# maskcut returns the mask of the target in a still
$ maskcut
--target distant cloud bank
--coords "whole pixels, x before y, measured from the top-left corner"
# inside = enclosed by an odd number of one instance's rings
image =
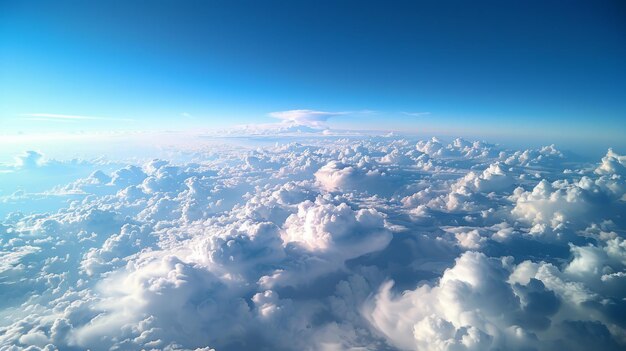
[[[324,122],[333,117],[349,114],[351,112],[332,112],[301,109],[296,110],[292,110],[272,112],[269,114],[271,117],[279,119],[285,122],[291,122],[315,127],[319,126]]]

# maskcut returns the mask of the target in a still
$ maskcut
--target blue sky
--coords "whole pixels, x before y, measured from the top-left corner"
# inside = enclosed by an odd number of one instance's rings
[[[0,128],[4,133],[126,129],[172,129],[224,127],[235,124],[273,122],[270,112],[299,109],[349,113],[332,118],[328,123],[341,128],[391,129],[520,138],[544,137],[619,144],[626,134],[626,7],[621,1],[580,2],[576,1],[420,1],[401,2],[335,1],[107,1],[39,1],[15,2],[3,1],[0,6]],[[58,118],[54,115],[96,118]]]

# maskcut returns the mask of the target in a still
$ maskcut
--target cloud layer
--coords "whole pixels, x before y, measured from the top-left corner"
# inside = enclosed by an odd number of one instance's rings
[[[10,208],[0,226],[0,350],[212,350],[618,350],[626,347],[626,180],[626,158],[611,150],[595,164],[579,163],[552,146],[525,150],[508,150],[480,141],[407,140],[390,137],[318,138],[271,146],[198,151],[184,157],[128,164],[48,160],[36,151],[24,154],[5,173],[35,178],[54,173],[72,174],[43,189],[0,194],[0,205]],[[316,126],[334,113],[298,110],[278,114],[277,118]],[[48,211],[35,208],[37,199],[55,194],[67,196]]]

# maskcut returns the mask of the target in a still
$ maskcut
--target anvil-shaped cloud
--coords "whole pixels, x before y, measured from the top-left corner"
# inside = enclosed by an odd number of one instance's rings
[[[272,112],[269,114],[270,116],[281,120],[285,122],[288,122],[316,127],[320,126],[330,118],[343,115],[349,114],[351,112],[336,112],[320,111],[304,109],[295,109],[297,110],[292,110]]]

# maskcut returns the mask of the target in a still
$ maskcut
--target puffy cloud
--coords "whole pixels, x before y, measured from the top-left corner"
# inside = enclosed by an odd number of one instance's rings
[[[624,204],[623,197],[626,192],[626,180],[620,172],[620,156],[610,151],[596,170],[597,176],[584,176],[577,180],[558,180],[551,183],[545,180],[540,181],[531,191],[525,191],[521,188],[516,189],[511,198],[516,202],[511,214],[532,224],[531,233],[543,233],[548,230],[559,231],[569,228],[575,230],[581,230],[591,221],[601,221],[612,217],[624,210]]]
[[[70,337],[77,346],[103,345],[116,343],[121,346],[132,348],[147,344],[158,347],[164,346],[164,340],[175,340],[191,348],[202,347],[212,342],[224,345],[234,342],[244,329],[249,310],[243,298],[229,297],[229,292],[221,282],[208,271],[186,263],[174,256],[152,257],[146,256],[130,265],[123,271],[104,280],[99,286],[105,296],[95,307],[103,312],[88,324],[75,330]],[[123,341],[116,334],[121,328]]]
[[[626,156],[622,156],[617,154],[611,149],[609,149],[606,155],[602,158],[601,163],[595,170],[595,173],[602,175],[609,175],[626,176]]]
[[[25,153],[17,157],[16,158],[16,166],[19,168],[33,168],[38,167],[42,165],[43,155],[36,151],[26,151]]]
[[[372,322],[389,340],[394,346],[408,350],[448,350],[452,349],[483,350],[502,348],[512,349],[515,345],[507,342],[507,334],[514,334],[514,326],[503,311],[520,311],[520,303],[513,290],[506,282],[507,272],[499,262],[490,260],[480,253],[468,252],[457,259],[455,266],[444,273],[438,285],[432,287],[425,285],[413,291],[407,291],[402,296],[394,297],[391,291],[392,283],[386,283],[375,297],[371,308],[367,313]]]
[[[332,192],[340,191],[345,192],[355,191],[373,194],[389,195],[393,193],[397,185],[396,180],[383,169],[369,166],[365,164],[349,165],[336,161],[332,161],[319,169],[315,174],[315,178],[321,187],[326,190]]]
[[[593,340],[604,339],[599,343],[608,349],[618,349],[610,330],[617,330],[614,318],[602,308],[594,306],[591,302],[599,299],[595,292],[587,290],[580,280],[570,277],[568,270],[562,272],[550,264],[526,261],[516,266],[511,266],[512,258],[491,259],[480,253],[468,252],[459,257],[452,268],[446,270],[436,285],[424,285],[396,296],[392,291],[392,282],[386,283],[372,300],[365,312],[374,326],[384,334],[391,344],[401,349],[414,350],[489,350],[503,349],[516,350],[539,348],[549,350],[558,350],[565,344],[574,349],[586,349],[581,345],[576,345],[570,342],[572,327],[583,333],[576,338]],[[598,267],[597,262],[584,262],[585,268]],[[570,264],[568,268],[582,265],[577,257]]]
[[[558,166],[565,158],[562,152],[557,149],[554,144],[549,146],[545,146],[539,149],[529,149],[521,151],[516,151],[512,154],[509,155],[505,153],[500,155],[501,157],[507,165],[513,165],[530,166],[534,165],[551,166]]]
[[[505,171],[500,163],[495,163],[486,168],[482,173],[478,174],[471,172],[458,182],[458,186],[468,186],[479,192],[486,193],[503,191],[511,187],[514,183],[514,179]]]
[[[316,202],[306,201],[298,205],[298,212],[292,215],[286,220],[284,233],[282,237],[285,243],[294,243],[308,251],[327,256],[332,259],[343,260],[360,256],[367,253],[383,249],[391,239],[391,232],[385,227],[384,218],[380,213],[373,209],[361,209],[357,211],[352,210],[347,204],[342,203],[337,206],[325,203],[318,198]]]
[[[120,234],[113,234],[104,241],[101,248],[91,248],[85,254],[80,267],[89,275],[93,275],[97,273],[110,271],[115,267],[123,264],[123,259],[132,254],[144,249],[150,248],[155,242],[154,238],[146,231],[147,227],[140,227],[136,225],[126,224],[121,229]]]
[[[314,279],[345,268],[345,261],[382,250],[388,245],[392,238],[392,234],[385,222],[383,215],[374,209],[367,209],[353,210],[345,203],[335,205],[319,198],[313,202],[308,200],[301,203],[297,206],[297,212],[289,216],[285,221],[281,235],[286,255],[282,268],[260,277],[259,284],[264,287],[269,288],[277,286],[294,286],[305,285]]]
[[[403,154],[399,149],[393,149],[393,150],[381,158],[380,162],[384,164],[401,165],[410,165],[414,163],[414,161],[407,153]]]
[[[455,139],[453,142],[446,145],[442,140],[436,137],[434,137],[429,140],[419,140],[415,146],[415,149],[430,156],[441,158],[463,157],[472,159],[479,158],[487,158],[497,156],[495,146],[479,141],[469,142],[460,138]]]

